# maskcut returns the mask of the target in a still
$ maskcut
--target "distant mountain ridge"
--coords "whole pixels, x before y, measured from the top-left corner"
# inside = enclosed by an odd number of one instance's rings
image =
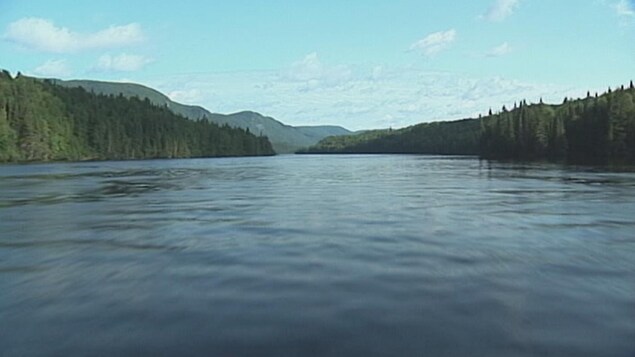
[[[350,135],[352,132],[342,127],[336,126],[300,126],[296,127],[284,124],[274,118],[250,111],[246,111],[230,114],[223,114],[213,113],[203,107],[183,104],[173,101],[166,95],[154,89],[139,84],[97,81],[89,80],[67,80],[51,79],[51,81],[60,86],[73,88],[80,87],[97,94],[114,95],[122,95],[126,97],[138,97],[142,100],[146,98],[152,103],[158,106],[165,106],[175,113],[190,119],[195,120],[206,118],[212,122],[222,125],[226,124],[233,127],[248,129],[253,134],[267,136],[272,144],[274,149],[278,153],[292,153],[300,149],[309,147],[314,145],[324,138],[331,136]]]

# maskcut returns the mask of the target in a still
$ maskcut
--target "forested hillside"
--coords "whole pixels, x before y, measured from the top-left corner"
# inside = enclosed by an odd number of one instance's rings
[[[607,92],[602,96],[587,94],[587,98],[575,100],[566,99],[559,105],[534,104],[530,105],[523,101],[519,106],[510,111],[504,109],[499,113],[483,119],[481,129],[481,153],[484,157],[495,158],[550,159],[566,159],[574,161],[635,160],[635,107],[633,100],[635,89],[632,82],[629,87]]]
[[[267,138],[255,136],[245,130],[219,126],[205,121],[193,121],[175,114],[166,108],[153,105],[148,100],[90,93],[80,88],[65,88],[46,81],[40,81],[20,75],[14,78],[4,70],[0,75],[0,161],[99,160],[120,159],[174,158],[257,155],[272,155],[273,151]]]
[[[181,104],[173,101],[165,95],[151,88],[132,83],[121,83],[85,80],[76,80],[66,81],[55,79],[49,80],[63,87],[74,88],[82,87],[88,91],[99,94],[119,96],[120,94],[127,98],[136,97],[143,99],[148,98],[153,105],[166,106],[173,112],[192,120],[206,119],[221,126],[227,125],[248,130],[257,135],[261,134],[268,137],[276,153],[292,153],[301,148],[305,148],[314,145],[324,138],[334,135],[347,135],[352,133],[342,127],[334,126],[302,126],[296,127],[284,124],[276,119],[251,111],[243,111],[231,114],[223,114],[213,113],[202,107]]]
[[[376,130],[364,132],[356,135],[331,137],[322,140],[318,145],[299,153],[377,153],[410,154],[422,153],[435,154],[452,154],[475,155],[479,153],[479,124],[476,120],[461,120],[463,121],[425,123],[398,130]]]
[[[635,88],[631,85],[600,95],[588,93],[586,98],[574,100],[566,99],[559,105],[532,104],[522,101],[510,110],[504,107],[500,112],[490,113],[485,117],[448,122],[426,123],[398,130],[373,131],[351,136],[327,138],[304,153],[400,153],[480,155],[485,158],[534,160],[532,159],[566,160],[579,162],[622,161],[635,162]]]

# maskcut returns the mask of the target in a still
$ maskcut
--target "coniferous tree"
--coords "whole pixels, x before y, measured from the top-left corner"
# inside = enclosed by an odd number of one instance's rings
[[[241,129],[221,127],[206,121],[195,122],[174,114],[165,107],[154,106],[146,99],[99,95],[87,92],[81,88],[64,88],[47,81],[40,81],[20,75],[13,78],[5,71],[0,74],[0,161],[34,161],[100,159],[130,159],[258,155],[271,155],[273,151],[267,137],[257,137]],[[230,138],[226,142],[220,141],[222,137]]]
[[[327,138],[311,150],[315,152],[374,153],[416,153],[433,154],[450,153],[465,154],[476,153],[486,158],[567,160],[580,162],[635,161],[635,94],[632,89],[624,90],[620,88],[594,98],[587,91],[587,98],[575,100],[565,97],[561,105],[546,105],[541,98],[540,104],[528,105],[524,99],[518,108],[508,112],[505,106],[502,112],[494,114],[490,108],[487,116],[481,116],[477,119],[424,124],[387,133],[380,131],[351,136]]]

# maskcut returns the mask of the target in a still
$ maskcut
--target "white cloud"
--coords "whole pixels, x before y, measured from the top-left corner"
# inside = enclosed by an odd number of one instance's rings
[[[72,71],[67,64],[65,60],[61,59],[52,59],[44,63],[33,70],[33,73],[40,76],[60,78],[69,77],[72,75]]]
[[[489,21],[498,22],[504,20],[513,14],[519,3],[519,0],[496,0],[490,7],[481,17]]]
[[[381,79],[383,76],[384,71],[384,67],[382,66],[375,66],[372,71],[371,79],[376,80],[376,81]]]
[[[306,55],[303,60],[295,62],[292,66],[288,76],[292,79],[300,81],[306,81],[319,78],[323,76],[325,69],[318,56],[314,51],[313,53]]]
[[[512,52],[512,47],[506,42],[502,44],[493,48],[489,51],[486,54],[487,57],[499,57],[504,56]]]
[[[153,60],[140,55],[133,55],[124,53],[117,56],[112,56],[109,54],[102,55],[99,59],[95,68],[100,71],[125,72],[131,72],[140,70],[153,61]]]
[[[629,0],[620,0],[620,1],[614,4],[613,6],[618,16],[622,17],[631,18],[635,17],[635,1]]]
[[[421,51],[425,56],[430,57],[434,56],[442,51],[446,49],[455,41],[457,34],[456,29],[449,29],[451,30],[432,33],[428,35],[424,38],[412,44],[409,49],[412,51]]]
[[[291,81],[303,83],[304,90],[308,91],[337,86],[344,84],[352,78],[352,71],[349,67],[344,65],[328,66],[322,63],[317,53],[313,52],[305,56],[303,59],[292,64],[291,68],[281,75]]]
[[[27,48],[43,52],[62,53],[70,53],[84,50],[114,48],[136,44],[144,41],[144,35],[140,25],[135,23],[121,26],[114,26],[92,33],[82,33],[74,32],[67,28],[56,26],[52,21],[40,18],[24,18],[9,24],[3,38]]]
[[[541,96],[547,102],[554,103],[561,102],[565,96],[572,97],[587,92],[564,87],[523,82],[506,78],[473,76],[443,72],[435,72],[414,68],[384,66],[380,67],[355,68],[346,81],[336,86],[322,86],[317,90],[306,90],[307,81],[317,76],[302,76],[303,81],[292,78],[288,73],[294,66],[284,71],[265,71],[197,74],[162,78],[147,84],[166,93],[197,94],[196,102],[188,103],[201,105],[214,112],[229,113],[245,110],[253,110],[272,117],[291,125],[314,125],[331,124],[342,125],[353,130],[391,127],[396,128],[434,120],[453,120],[485,114],[491,106],[495,111],[505,105],[510,108],[514,103],[526,98],[528,102],[537,102]]]
[[[195,88],[193,89],[174,90],[168,93],[168,97],[172,100],[179,103],[194,105],[199,105],[203,97],[201,91]]]

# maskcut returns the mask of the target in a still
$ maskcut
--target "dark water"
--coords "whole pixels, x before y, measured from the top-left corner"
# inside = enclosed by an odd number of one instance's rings
[[[0,166],[0,356],[46,355],[367,356],[635,356],[635,174],[538,164],[481,163],[477,159],[409,156],[285,157]]]

